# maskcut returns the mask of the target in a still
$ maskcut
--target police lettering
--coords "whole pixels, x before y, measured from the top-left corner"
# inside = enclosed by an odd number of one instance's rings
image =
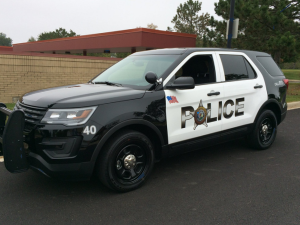
[[[234,103],[234,101],[230,99],[226,101],[225,102],[223,106],[222,101],[219,101],[218,106],[218,116],[216,117],[212,117],[212,113],[211,112],[212,110],[211,103],[207,103],[207,112],[208,112],[206,116],[206,122],[209,123],[218,121],[222,120],[222,114],[225,119],[230,119],[233,115],[233,113],[235,117],[243,116],[245,112],[241,110],[244,109],[244,104],[241,104],[246,100],[243,98],[237,98]],[[193,117],[195,109],[191,106],[187,106],[189,107],[182,107],[181,110],[181,128],[185,128],[186,126],[186,121],[191,119]],[[229,109],[233,107],[234,107],[235,104],[235,110]]]

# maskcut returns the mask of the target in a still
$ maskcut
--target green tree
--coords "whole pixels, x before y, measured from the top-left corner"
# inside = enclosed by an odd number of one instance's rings
[[[203,37],[203,47],[208,47],[208,42],[207,37],[205,34]]]
[[[206,29],[209,25],[210,15],[207,13],[199,15],[199,13],[201,10],[202,2],[190,0],[188,0],[188,1],[184,3],[179,5],[177,9],[177,14],[176,14],[171,22],[174,23],[174,28],[175,32],[194,34],[198,35],[197,38],[197,46],[200,46],[202,42],[203,36],[206,35],[207,31]],[[168,30],[171,31],[170,27]]]
[[[131,54],[132,53],[122,52],[120,53],[88,53],[87,56],[103,57],[107,57],[109,58],[113,57],[120,58],[125,58]],[[81,54],[76,54],[79,55],[83,55]]]
[[[28,42],[32,42],[36,41],[36,40],[32,35],[28,40]]]
[[[116,53],[116,58],[125,58],[130,55],[131,55],[131,53],[123,52],[119,53]]]
[[[59,28],[54,31],[41,33],[38,37],[38,41],[45,40],[60,38],[71,37],[76,36],[80,36],[78,35],[73,31],[71,29],[69,32],[62,28]]]
[[[234,17],[240,19],[238,38],[233,40],[233,47],[254,50],[262,51],[270,53],[278,64],[283,61],[288,62],[295,61],[298,57],[300,50],[300,45],[299,41],[300,35],[300,28],[298,20],[300,19],[300,4],[299,0],[236,0]],[[219,0],[219,2],[215,4],[215,12],[225,20],[219,21],[215,21],[213,17],[210,21],[210,25],[214,28],[208,31],[211,35],[209,38],[210,42],[213,46],[222,47],[226,47],[226,22],[229,18],[230,4],[230,0]],[[290,4],[292,5],[283,11],[283,9]]]
[[[0,33],[0,46],[10,46],[11,48],[12,44],[12,39],[6,36],[6,34],[2,33]]]
[[[166,31],[173,32],[174,30],[170,27],[168,26]]]

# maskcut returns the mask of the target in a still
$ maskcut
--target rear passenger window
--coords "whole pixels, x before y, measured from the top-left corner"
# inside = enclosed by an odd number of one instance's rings
[[[256,74],[254,70],[249,63],[243,56],[233,55],[220,55],[222,62],[225,74],[225,79],[226,81],[230,81],[244,79],[252,79],[256,77]]]
[[[257,59],[270,75],[275,76],[283,76],[283,73],[282,72],[272,58],[273,57],[257,57]]]

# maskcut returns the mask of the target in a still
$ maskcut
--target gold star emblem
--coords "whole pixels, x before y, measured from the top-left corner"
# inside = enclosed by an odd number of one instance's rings
[[[203,125],[207,127],[208,127],[207,122],[206,124],[206,120],[208,113],[210,116],[211,111],[209,108],[207,111],[206,107],[205,109],[202,103],[202,100],[200,100],[199,107],[195,110],[197,111],[191,112],[190,113],[194,118],[194,129],[193,127],[194,131],[196,129],[198,125]]]

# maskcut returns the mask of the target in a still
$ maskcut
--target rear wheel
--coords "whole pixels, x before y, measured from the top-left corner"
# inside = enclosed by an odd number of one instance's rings
[[[141,186],[149,176],[152,170],[154,162],[154,150],[151,142],[143,133],[127,130],[119,133],[109,141],[103,150],[98,160],[97,169],[97,173],[99,178],[103,184],[112,189],[121,192],[125,192],[133,190]]]
[[[269,148],[273,143],[276,137],[277,129],[277,120],[275,114],[270,110],[266,110],[261,113],[261,114],[258,119],[254,129],[247,139],[250,146],[258,150],[263,150]]]

